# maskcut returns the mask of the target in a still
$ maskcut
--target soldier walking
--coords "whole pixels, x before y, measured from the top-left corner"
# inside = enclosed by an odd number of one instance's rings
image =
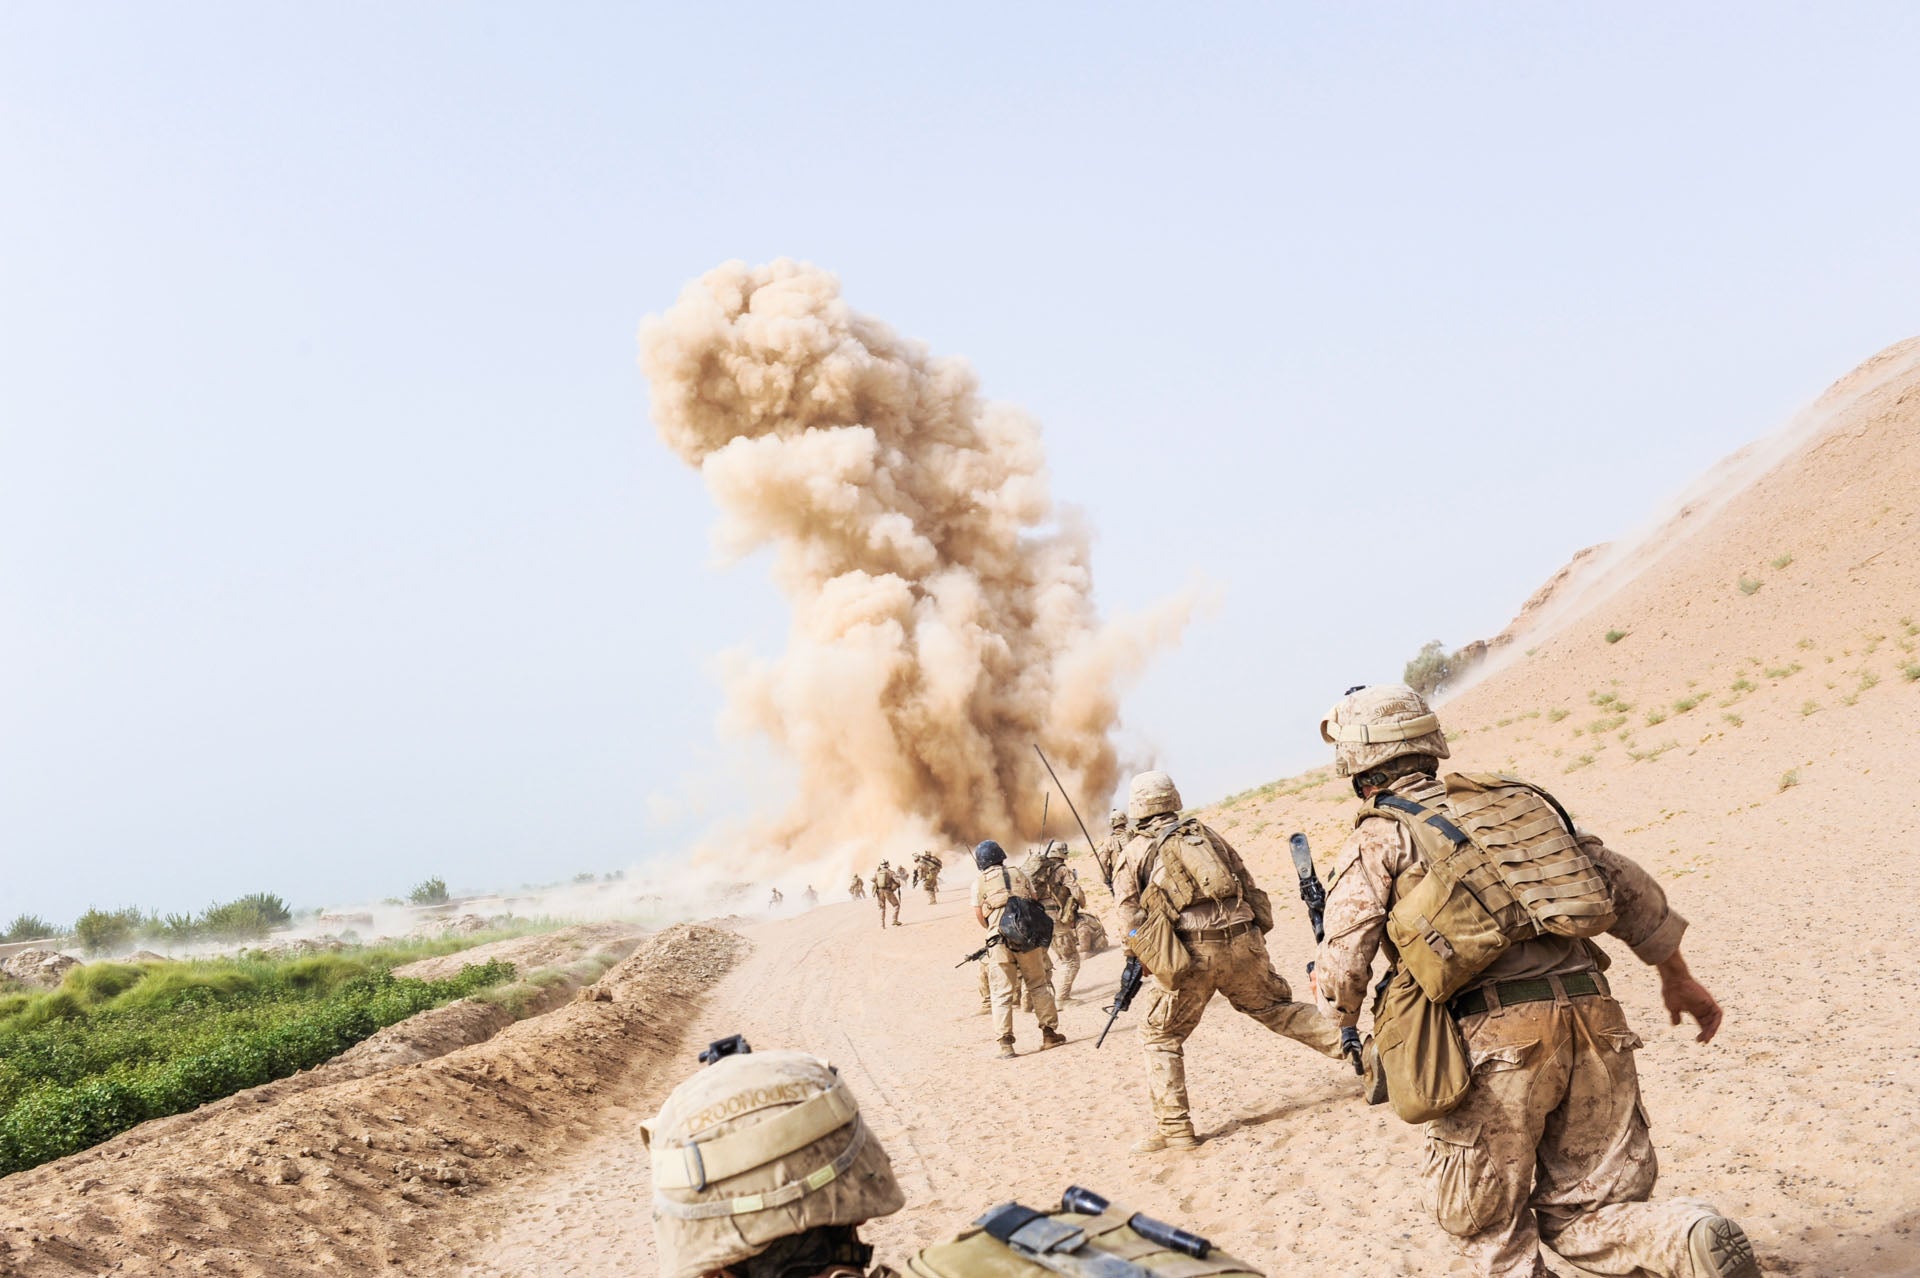
[[[850,899],[857,900],[865,898],[865,891],[862,878],[856,873],[852,878],[849,888]]]
[[[1079,914],[1085,903],[1085,893],[1066,866],[1067,849],[1063,841],[1049,841],[1026,869],[1036,896],[1055,923],[1051,952],[1055,965],[1055,994],[1057,1003],[1072,1003],[1072,988],[1081,964],[1081,953],[1076,930]]]
[[[1236,851],[1216,832],[1194,818],[1180,819],[1181,798],[1168,773],[1156,771],[1136,775],[1131,782],[1128,814],[1134,830],[1114,872],[1117,905],[1131,950],[1155,978],[1140,1030],[1155,1121],[1155,1129],[1132,1148],[1135,1153],[1197,1148],[1186,1082],[1183,1047],[1216,991],[1226,996],[1232,1006],[1278,1034],[1290,1037],[1333,1059],[1341,1055],[1339,1030],[1309,1004],[1293,1001],[1288,983],[1274,970],[1263,937],[1274,926],[1271,905]],[[1150,948],[1141,930],[1166,942]]]
[[[1543,1248],[1591,1273],[1665,1278],[1758,1278],[1759,1270],[1741,1226],[1697,1200],[1649,1201],[1658,1170],[1637,1082],[1633,1051],[1640,1046],[1602,972],[1607,959],[1591,938],[1604,930],[1659,972],[1662,998],[1674,1024],[1691,1015],[1707,1043],[1723,1022],[1720,1005],[1690,973],[1678,947],[1687,925],[1646,870],[1572,823],[1550,793],[1516,778],[1489,774],[1436,776],[1448,748],[1436,716],[1411,687],[1391,685],[1352,690],[1323,719],[1321,731],[1364,804],[1339,858],[1328,896],[1315,976],[1320,1008],[1343,1025],[1355,1025],[1383,936],[1396,956],[1395,987],[1430,1006],[1437,988],[1468,1049],[1464,1096],[1426,1126],[1427,1163],[1436,1217],[1477,1272],[1492,1278],[1544,1278]],[[1429,1076],[1446,1043],[1426,1035],[1414,1070]]]
[[[1067,1042],[1058,1032],[1058,1014],[1051,986],[1047,950],[1043,947],[1015,953],[1007,943],[990,947],[986,956],[998,1042],[998,1057],[1015,1057],[1013,1021],[1016,975],[1023,980],[1041,1031],[1041,1051]],[[1032,885],[1024,873],[1005,864],[1005,853],[998,843],[988,839],[977,845],[972,853],[979,872],[971,894],[976,921],[990,933],[998,930],[1002,913],[1010,897],[1037,899]]]
[[[932,851],[923,851],[916,856],[913,880],[915,884],[926,889],[928,904],[936,904],[940,874],[943,868],[943,863],[940,857]]]
[[[893,911],[893,926],[900,926],[900,895],[901,879],[884,858],[869,879],[880,914],[880,924],[883,929],[887,926],[887,912],[890,904]]]

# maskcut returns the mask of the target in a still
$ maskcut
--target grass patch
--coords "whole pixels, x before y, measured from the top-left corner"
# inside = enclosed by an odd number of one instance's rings
[[[1738,588],[1743,595],[1751,596],[1761,589],[1762,584],[1759,580],[1742,575],[1737,582]]]
[[[1563,772],[1570,773],[1591,765],[1595,761],[1595,756],[1591,754],[1582,754],[1564,768]]]
[[[1742,716],[1736,713],[1730,712],[1722,715],[1723,720],[1736,728],[1743,726],[1744,720]]]
[[[379,1030],[422,1010],[486,989],[512,977],[513,965],[499,961],[466,967],[456,976],[432,982],[392,977],[391,968],[420,955],[416,946],[273,960],[248,958],[138,964],[96,963],[74,969],[55,991],[0,997],[0,1176],[84,1149],[144,1121],[186,1110],[321,1063]]]
[[[1820,711],[1821,707],[1814,701],[1810,699],[1804,701],[1799,711],[1803,717],[1809,716]]]
[[[1901,672],[1904,679],[1909,682],[1920,681],[1920,662],[1904,664],[1901,668]]]
[[[1618,629],[1609,629],[1604,636],[1605,643],[1614,644],[1627,636],[1628,632]]]
[[[1697,707],[1701,702],[1702,698],[1695,696],[1689,696],[1678,700],[1673,703],[1673,708],[1676,713],[1683,714],[1688,712]]]
[[[1596,736],[1612,731],[1622,725],[1627,720],[1624,714],[1608,716],[1593,720],[1585,726],[1585,731]]]
[[[1730,687],[1730,691],[1737,693],[1744,693],[1752,691],[1755,686],[1751,681],[1744,677],[1740,677]]]
[[[1652,708],[1646,714],[1646,721],[1648,726],[1654,726],[1664,721],[1667,716],[1664,711],[1657,708]]]
[[[1557,723],[1565,719],[1570,715],[1571,711],[1565,708],[1557,707],[1548,711],[1546,716],[1549,722]]]
[[[1636,762],[1647,761],[1655,761],[1663,754],[1678,747],[1678,741],[1668,741],[1656,747],[1645,750],[1629,750],[1629,758]]]
[[[1799,784],[1800,782],[1797,769],[1791,769],[1783,773],[1778,783],[1777,792],[1782,792]]]
[[[1785,569],[1794,562],[1794,556],[1790,551],[1775,557],[1770,561],[1773,568],[1777,570]]]
[[[1799,672],[1803,669],[1801,663],[1795,662],[1783,667],[1769,667],[1763,672],[1766,678],[1778,681],[1786,679]]]

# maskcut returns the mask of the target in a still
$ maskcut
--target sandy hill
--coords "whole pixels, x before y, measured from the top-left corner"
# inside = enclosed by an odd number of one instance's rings
[[[636,1126],[689,1070],[699,1044],[731,1032],[834,1059],[893,1158],[910,1206],[869,1230],[884,1257],[932,1240],[1007,1197],[1042,1206],[1073,1181],[1200,1231],[1279,1276],[1462,1273],[1426,1209],[1420,1132],[1358,1102],[1353,1075],[1215,1005],[1189,1045],[1189,1074],[1204,1147],[1193,1155],[1130,1159],[1126,1148],[1149,1122],[1133,1012],[1101,1052],[1092,1049],[1121,961],[1114,950],[1089,960],[1062,1022],[1069,1046],[1037,1055],[1031,1018],[1020,1021],[1021,1057],[993,1061],[971,969],[951,965],[978,941],[961,873],[933,906],[909,892],[905,928],[876,928],[871,904],[841,903],[742,928],[750,947],[699,929],[655,937],[605,982],[611,1002],[575,1004],[449,1056],[326,1087],[248,1095],[0,1183],[0,1274],[215,1273],[615,1274],[653,1272],[648,1170]],[[1526,608],[1482,680],[1442,705],[1459,768],[1516,770],[1554,788],[1583,821],[1660,875],[1692,925],[1684,949],[1730,1013],[1719,1040],[1704,1048],[1664,1022],[1652,979],[1616,946],[1615,986],[1647,1045],[1638,1058],[1668,1193],[1707,1197],[1748,1224],[1769,1273],[1809,1277],[1920,1274],[1920,945],[1907,903],[1920,810],[1920,525],[1920,341],[1887,350],[1839,383],[1786,432],[1716,467],[1669,520],[1581,556]],[[1312,948],[1284,850],[1287,833],[1304,829],[1326,863],[1348,831],[1355,800],[1325,769],[1216,803],[1204,815],[1239,846],[1283,910],[1269,947],[1281,972],[1297,978]]]

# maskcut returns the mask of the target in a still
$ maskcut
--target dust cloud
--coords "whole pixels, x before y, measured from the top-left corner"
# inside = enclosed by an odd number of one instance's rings
[[[982,400],[974,372],[848,307],[832,273],[784,259],[767,265],[725,264],[691,283],[672,307],[642,324],[640,364],[651,383],[654,419],[663,442],[700,473],[720,512],[716,542],[730,558],[771,546],[773,579],[792,607],[787,649],[771,661],[735,652],[722,659],[725,734],[761,734],[798,769],[798,784],[783,813],[758,815],[747,837],[727,839],[727,862],[858,867],[932,839],[937,846],[1037,836],[1045,777],[1032,745],[1043,747],[1091,825],[1103,817],[1121,765],[1112,742],[1122,687],[1158,649],[1177,640],[1191,607],[1182,596],[1122,622],[1102,622],[1094,603],[1087,528],[1075,511],[1053,504],[1039,425],[1019,409]]]

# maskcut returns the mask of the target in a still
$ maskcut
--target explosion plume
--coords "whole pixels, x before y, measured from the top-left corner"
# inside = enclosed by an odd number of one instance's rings
[[[1087,530],[1075,512],[1053,506],[1038,425],[1018,409],[981,400],[973,370],[959,358],[939,358],[844,303],[836,276],[787,259],[763,266],[727,263],[690,284],[670,310],[643,323],[640,345],[660,438],[699,470],[722,515],[717,541],[732,556],[771,544],[774,579],[793,609],[788,649],[772,662],[731,654],[721,670],[728,700],[723,728],[764,733],[800,770],[792,807],[755,834],[759,843],[786,856],[848,862],[928,836],[954,843],[1037,834],[1044,777],[1030,744],[1041,744],[1078,798],[1098,803],[1114,790],[1119,764],[1109,736],[1118,719],[1118,685],[1185,624],[1187,603],[1175,600],[1127,623],[1102,625],[1093,603]]]

